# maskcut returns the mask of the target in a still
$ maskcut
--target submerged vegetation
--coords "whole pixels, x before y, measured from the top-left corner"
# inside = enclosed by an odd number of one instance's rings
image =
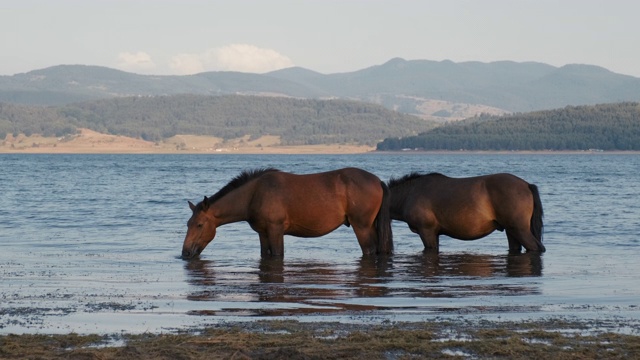
[[[292,321],[260,321],[219,325],[196,332],[177,334],[155,334],[108,336],[70,334],[66,335],[0,335],[0,358],[34,358],[43,359],[66,358],[110,359],[345,359],[432,358],[506,358],[547,359],[627,359],[640,357],[640,336],[605,332],[596,334],[585,331],[586,323],[549,320],[547,321],[510,323],[506,322],[483,322],[479,323],[442,321],[415,323],[387,323],[380,325],[365,325],[334,323],[303,323]]]

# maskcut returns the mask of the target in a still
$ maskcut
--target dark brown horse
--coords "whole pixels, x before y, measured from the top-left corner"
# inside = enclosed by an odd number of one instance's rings
[[[386,184],[373,174],[357,168],[350,168],[314,174],[298,175],[268,168],[242,172],[214,195],[195,205],[189,202],[193,214],[187,223],[188,227],[181,256],[186,259],[198,256],[215,236],[217,227],[229,223],[245,221],[259,234],[262,256],[282,256],[284,252],[283,235],[302,237],[318,237],[330,233],[341,225],[352,226],[363,254],[392,253],[393,245],[388,204],[389,192]]]
[[[473,240],[486,236],[495,230],[506,231],[510,252],[517,253],[521,251],[523,246],[529,251],[545,252],[545,248],[542,243],[543,221],[543,210],[537,187],[513,175],[505,173],[466,178],[451,178],[438,173],[426,174],[412,173],[398,179],[391,179],[388,183],[391,193],[391,203],[390,210],[392,219],[406,222],[411,230],[419,235],[427,251],[432,250],[437,252],[439,248],[439,235],[465,240]]]

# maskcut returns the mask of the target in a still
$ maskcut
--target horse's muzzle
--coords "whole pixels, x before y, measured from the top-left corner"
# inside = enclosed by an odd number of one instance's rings
[[[191,259],[199,255],[199,252],[195,250],[191,249],[183,249],[182,252],[182,259],[186,260]]]

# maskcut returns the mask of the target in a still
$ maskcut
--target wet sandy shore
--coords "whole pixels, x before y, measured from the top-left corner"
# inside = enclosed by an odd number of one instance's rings
[[[640,357],[640,336],[636,334],[621,334],[616,331],[618,324],[551,319],[543,321],[507,322],[472,321],[460,319],[453,321],[414,322],[405,323],[385,322],[373,325],[326,322],[270,321],[230,322],[191,331],[176,333],[129,335],[8,335],[0,336],[0,358],[30,358],[145,359],[171,358],[192,359],[365,359],[436,358],[516,358],[547,359],[627,359]]]

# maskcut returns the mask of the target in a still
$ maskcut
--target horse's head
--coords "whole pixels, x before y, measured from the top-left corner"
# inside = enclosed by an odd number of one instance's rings
[[[183,245],[182,254],[182,259],[190,259],[200,254],[203,250],[213,239],[216,233],[216,224],[215,219],[210,209],[210,200],[205,196],[203,201],[196,205],[190,202],[188,202],[193,213],[187,224],[187,231]]]

